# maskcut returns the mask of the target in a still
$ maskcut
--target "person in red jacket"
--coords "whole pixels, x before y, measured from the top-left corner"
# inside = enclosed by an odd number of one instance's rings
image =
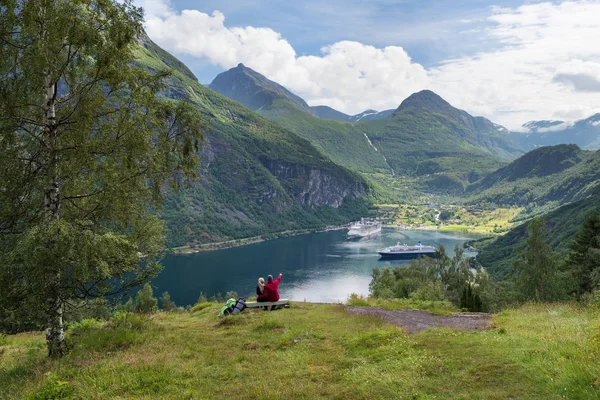
[[[279,300],[280,298],[278,291],[278,287],[282,278],[282,274],[280,273],[277,279],[273,279],[272,275],[268,275],[266,284],[264,290],[263,294],[258,296],[257,300],[262,301],[275,302]],[[273,306],[269,306],[268,309],[271,310]]]

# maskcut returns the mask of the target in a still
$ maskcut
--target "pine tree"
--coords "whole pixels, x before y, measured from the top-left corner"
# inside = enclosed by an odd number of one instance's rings
[[[166,291],[165,291],[160,299],[161,305],[162,310],[167,311],[173,311],[177,309],[177,307],[175,303],[171,300],[170,294]]]
[[[545,226],[544,222],[539,218],[534,218],[529,223],[527,228],[528,236],[525,250],[521,253],[520,257],[513,265],[516,271],[516,285],[519,290],[520,295],[527,300],[534,299],[538,301],[551,300],[555,297],[554,289],[556,276],[556,265],[555,258],[551,249],[547,242]]]
[[[137,292],[135,303],[135,311],[142,313],[151,313],[157,311],[158,307],[157,308],[158,302],[154,296],[152,287],[148,281],[138,293]]]
[[[158,256],[163,248],[163,225],[151,210],[159,204],[161,189],[167,179],[175,184],[186,174],[191,175],[197,164],[197,152],[204,128],[188,104],[163,101],[159,96],[167,71],[149,72],[136,67],[133,51],[136,37],[140,35],[143,12],[128,0],[13,0],[0,4],[0,294],[0,319],[26,307],[45,316],[48,353],[55,358],[64,353],[63,308],[72,300],[115,294],[138,285],[159,272]]]
[[[600,281],[600,215],[595,211],[588,216],[585,221],[580,232],[576,236],[570,250],[568,261],[570,268],[576,275],[580,293],[588,293],[597,288]]]

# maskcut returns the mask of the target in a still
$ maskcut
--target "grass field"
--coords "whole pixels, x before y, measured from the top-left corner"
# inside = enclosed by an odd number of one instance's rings
[[[43,334],[37,333],[0,337],[0,397],[10,399],[206,399],[210,398],[251,399],[333,398],[344,399],[535,399],[589,399],[600,398],[600,312],[571,305],[528,305],[493,316],[493,329],[483,332],[467,332],[436,328],[413,336],[374,317],[350,316],[341,306],[297,303],[290,308],[268,313],[258,310],[248,310],[236,317],[217,318],[217,305],[205,303],[186,313],[161,313],[149,316],[121,315],[104,327],[99,323],[88,322],[71,328],[67,334],[72,349],[64,359],[57,361],[46,360]]]
[[[425,229],[438,230],[444,232],[454,232],[487,235],[504,233],[515,225],[514,219],[521,213],[522,208],[498,208],[491,210],[459,206],[438,205],[434,207],[430,206],[403,204],[378,204],[376,207],[378,216],[391,223],[411,229]],[[446,220],[439,220],[441,213],[445,211],[452,216]]]

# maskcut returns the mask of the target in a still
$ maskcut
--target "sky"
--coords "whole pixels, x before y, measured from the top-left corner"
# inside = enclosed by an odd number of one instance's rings
[[[327,105],[351,115],[369,109],[383,110],[397,107],[409,95],[423,89],[433,90],[455,106],[475,115],[482,115],[513,130],[520,130],[523,123],[533,120],[561,120],[569,122],[587,117],[600,111],[600,0],[547,1],[479,0],[327,0],[134,0],[146,10],[145,28],[151,39],[186,63],[202,83],[210,83],[217,74],[242,63],[293,91],[312,105]]]

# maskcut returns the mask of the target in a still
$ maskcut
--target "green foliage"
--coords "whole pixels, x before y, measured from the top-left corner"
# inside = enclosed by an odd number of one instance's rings
[[[160,298],[161,308],[164,311],[168,311],[166,312],[172,311],[176,311],[177,307],[175,303],[171,300],[170,295],[168,292],[164,292]]]
[[[571,250],[567,262],[569,267],[577,277],[578,281],[578,289],[580,293],[588,293],[598,288],[600,281],[600,215],[597,211],[593,211],[586,219],[571,246]]]
[[[29,396],[27,400],[73,400],[77,398],[74,395],[74,389],[70,386],[68,382],[58,379],[57,375],[49,371],[46,375],[46,382],[41,388]]]
[[[168,73],[163,70],[146,70],[136,65],[133,49],[142,30],[143,13],[130,2],[73,0],[56,2],[16,0],[5,3],[0,7],[0,148],[0,262],[0,314],[17,321],[17,328],[45,323],[48,328],[48,349],[51,356],[63,356],[63,307],[70,302],[117,293],[139,285],[160,270],[158,258],[164,247],[164,226],[152,212],[161,201],[161,191],[167,181],[176,186],[194,173],[198,166],[199,143],[203,138],[204,126],[191,106],[183,102],[166,101],[161,95]],[[22,313],[30,314],[34,318],[21,320]]]
[[[133,312],[134,310],[134,305],[132,297],[128,297],[128,300],[124,303],[118,303],[115,308],[115,311],[120,312]]]
[[[540,216],[548,230],[547,236],[549,245],[554,251],[558,262],[562,264],[562,260],[568,254],[574,238],[589,214],[600,209],[600,192],[597,188],[594,193],[588,198],[565,205],[553,211]],[[513,263],[518,258],[518,254],[524,246],[529,222],[525,222],[501,236],[486,244],[473,243],[480,251],[476,258],[496,280],[502,280],[514,274]]]
[[[153,295],[153,290],[151,285],[148,281],[138,293],[137,292],[135,303],[135,311],[141,313],[152,313],[157,311],[158,307],[158,301]]]
[[[453,211],[451,210],[442,210],[439,214],[439,219],[443,221],[446,221],[451,219],[455,216]]]
[[[465,258],[463,249],[456,247],[454,256],[449,258],[441,245],[436,254],[436,260],[428,258],[413,261],[407,266],[397,267],[392,270],[388,267],[373,269],[372,278],[369,288],[372,295],[377,298],[390,299],[394,298],[413,299],[420,301],[448,301],[457,306],[465,308],[471,311],[480,311],[489,310],[493,303],[490,298],[492,289],[490,280],[486,272],[480,268],[476,268],[472,258]]]
[[[554,300],[560,297],[557,289],[558,281],[558,274],[556,258],[553,252],[547,242],[547,234],[544,222],[539,218],[534,218],[529,224],[527,229],[528,235],[525,249],[521,252],[520,257],[513,265],[516,271],[515,280],[519,295],[525,300],[530,300],[545,301]]]
[[[92,330],[99,329],[103,327],[103,322],[99,320],[95,319],[84,319],[80,321],[70,324],[68,330],[69,334],[75,336],[80,335],[87,331]]]
[[[64,318],[67,324],[88,319],[107,320],[111,317],[112,309],[107,299],[103,298],[97,298],[95,299],[91,299],[79,301],[73,301],[65,305],[64,314]]]
[[[585,198],[594,192],[600,181],[600,153],[584,151],[575,145],[558,145],[539,148],[528,153],[469,187],[468,192],[470,196],[468,203],[472,204],[491,203],[500,206],[528,206],[527,214],[538,213],[543,210],[549,210],[565,204]]]

